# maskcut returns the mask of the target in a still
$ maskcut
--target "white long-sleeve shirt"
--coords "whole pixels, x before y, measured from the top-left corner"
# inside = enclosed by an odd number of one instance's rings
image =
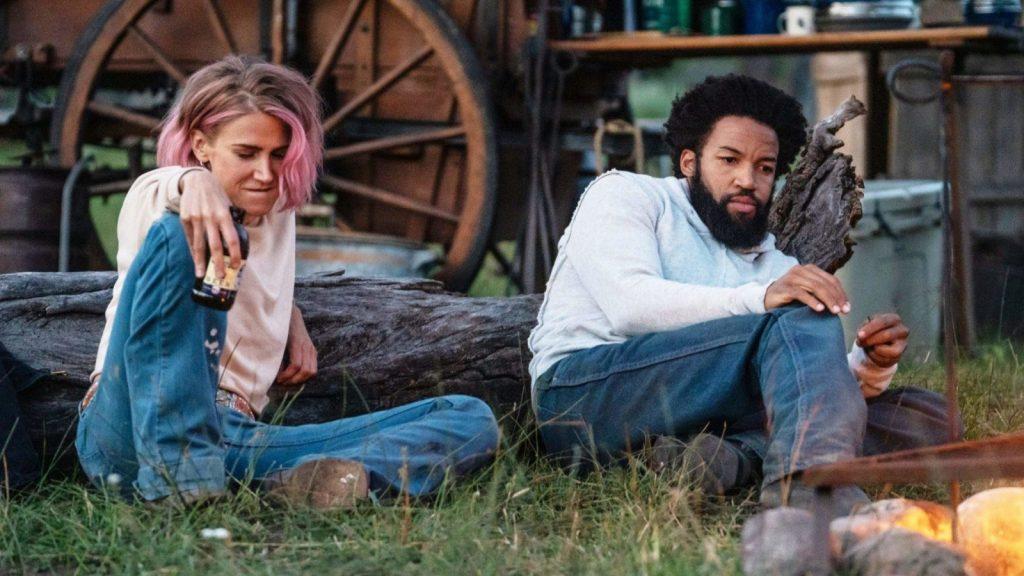
[[[597,178],[584,193],[558,245],[559,250],[529,344],[534,355],[529,368],[534,381],[558,361],[577,351],[605,344],[620,343],[633,336],[675,330],[692,324],[737,315],[765,313],[764,298],[768,286],[799,262],[776,249],[771,233],[760,245],[742,252],[730,249],[716,240],[690,204],[687,182],[676,178],[656,178],[613,170]],[[878,394],[888,386],[896,367],[878,368],[855,343],[847,358],[866,398]]]
[[[239,290],[234,304],[227,314],[227,331],[220,369],[220,387],[240,395],[258,414],[268,403],[267,392],[279,372],[285,349],[292,309],[295,273],[295,211],[280,212],[276,208],[253,226],[247,226],[250,248]],[[198,168],[164,167],[145,173],[135,181],[126,196],[119,215],[117,227],[118,246],[117,253],[118,278],[114,286],[112,299],[106,310],[106,321],[91,381],[96,382],[102,371],[114,319],[124,279],[152,224],[169,210],[177,212],[180,205],[179,181],[187,171]]]

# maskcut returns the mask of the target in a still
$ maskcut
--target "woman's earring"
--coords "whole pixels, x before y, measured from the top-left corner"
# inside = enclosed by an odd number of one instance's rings
[[[209,161],[204,161],[206,162],[201,162],[202,167],[203,167],[208,170],[211,170],[210,163]]]

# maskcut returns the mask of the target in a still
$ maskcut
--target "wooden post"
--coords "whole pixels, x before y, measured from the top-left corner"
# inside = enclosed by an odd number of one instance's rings
[[[865,172],[869,178],[877,178],[886,176],[889,171],[888,163],[889,159],[890,137],[890,97],[886,84],[885,73],[881,65],[881,55],[879,51],[869,51],[868,56],[867,72],[868,82],[867,108],[868,112],[867,149],[868,160]]]

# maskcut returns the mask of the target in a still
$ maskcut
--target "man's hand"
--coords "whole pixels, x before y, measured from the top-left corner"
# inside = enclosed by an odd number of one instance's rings
[[[275,382],[288,385],[305,382],[317,374],[317,352],[307,331],[299,309],[293,305],[286,348],[285,360]]]
[[[850,303],[841,282],[833,275],[822,270],[813,264],[794,266],[783,276],[770,285],[765,294],[764,304],[767,311],[795,302],[801,302],[819,312],[828,311],[834,314],[847,314],[850,310]]]
[[[856,344],[864,349],[866,355],[879,367],[885,368],[895,365],[899,360],[906,348],[909,330],[897,313],[887,313],[868,317],[858,330]]]
[[[225,267],[222,249],[227,246],[232,267],[236,268],[241,265],[241,252],[238,237],[229,211],[230,203],[223,188],[213,175],[208,170],[193,170],[184,174],[178,183],[181,191],[180,217],[195,265],[195,277],[205,276],[207,265],[207,246],[209,246],[209,254],[214,263],[217,277],[223,279]]]

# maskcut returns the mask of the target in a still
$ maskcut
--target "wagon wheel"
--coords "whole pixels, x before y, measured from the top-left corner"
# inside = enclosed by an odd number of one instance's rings
[[[486,79],[479,62],[451,16],[431,0],[265,0],[262,15],[249,0],[109,0],[84,31],[64,72],[51,137],[64,167],[76,163],[85,145],[116,146],[139,136],[152,139],[179,86],[192,71],[229,53],[259,54],[307,72],[325,100],[324,126],[327,137],[324,172],[318,190],[337,194],[339,213],[353,229],[402,237],[443,246],[446,258],[437,276],[453,289],[466,290],[480,265],[491,224],[497,180],[496,144]],[[92,187],[91,194],[106,194],[127,189],[133,175],[121,171],[120,176]],[[466,0],[450,8],[464,20],[470,20],[476,0]]]

